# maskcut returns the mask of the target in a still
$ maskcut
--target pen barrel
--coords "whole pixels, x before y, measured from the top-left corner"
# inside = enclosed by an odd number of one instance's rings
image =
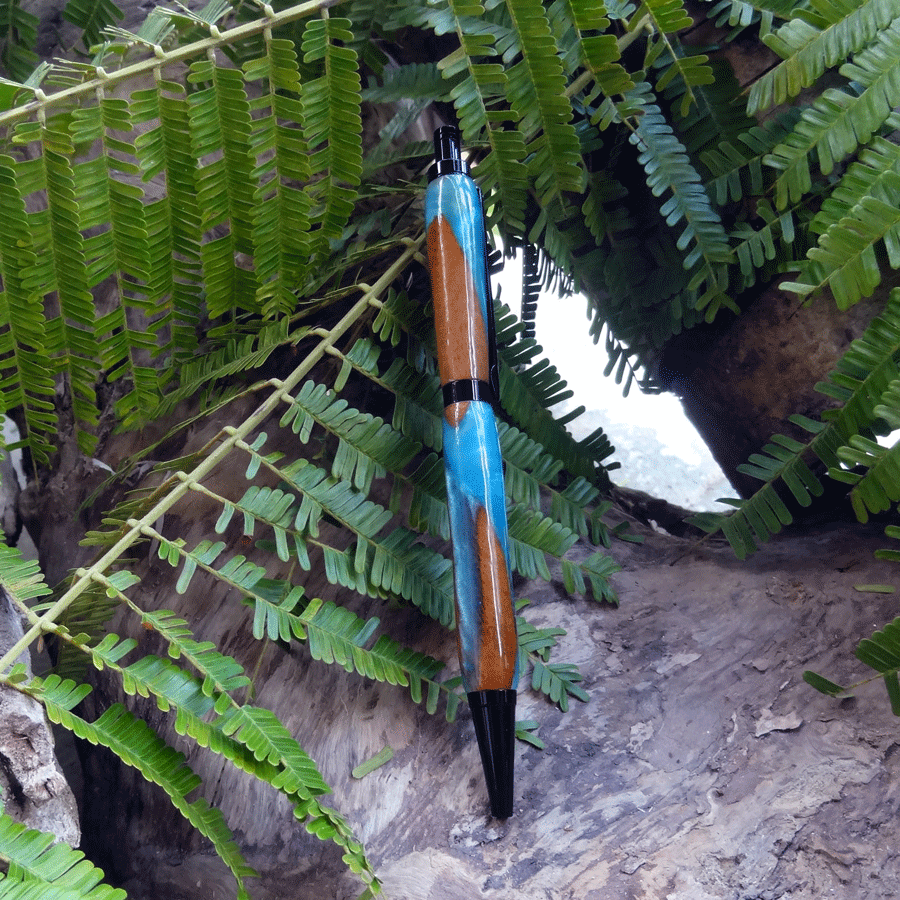
[[[508,537],[502,464],[496,423],[491,405],[479,400],[464,404],[467,408],[458,422],[452,424],[445,418],[443,426],[445,469],[453,552],[458,646],[464,686],[467,692],[489,690],[515,690],[518,680],[518,650],[509,561]]]
[[[480,191],[460,163],[454,144],[439,131],[437,173],[426,193],[427,256],[432,288],[439,369],[445,400],[443,443],[453,552],[459,655],[466,691],[515,690],[518,678],[518,654],[510,569],[502,459],[493,407],[496,378],[492,370],[491,344],[493,316],[486,265],[486,239]]]
[[[427,256],[431,278],[439,370],[442,385],[463,381],[490,382],[490,363],[489,316],[493,316],[488,289],[485,253],[485,234],[480,192],[471,177],[460,172],[437,177],[429,186],[426,195]]]

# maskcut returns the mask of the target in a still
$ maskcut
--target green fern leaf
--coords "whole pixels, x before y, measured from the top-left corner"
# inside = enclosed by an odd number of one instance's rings
[[[871,638],[861,641],[857,648],[856,655],[865,664],[879,672],[884,680],[887,689],[892,711],[895,716],[900,716],[900,684],[898,684],[898,671],[900,671],[900,620],[896,619],[873,634]]]
[[[545,663],[539,659],[532,658],[532,678],[531,683],[532,689],[548,696],[553,703],[558,703],[563,712],[568,712],[568,697],[572,696],[583,702],[589,701],[589,695],[576,683],[582,680],[582,676],[574,665],[561,663]]]
[[[68,0],[62,14],[64,19],[82,29],[82,42],[85,50],[89,50],[101,40],[101,32],[107,27],[119,21],[123,15],[123,11],[110,0]]]
[[[82,229],[96,231],[84,244],[87,261],[87,286],[92,289],[112,276],[115,280],[115,298],[111,311],[97,320],[96,331],[102,364],[111,382],[127,375],[133,388],[119,400],[117,411],[126,426],[143,422],[142,417],[157,404],[159,394],[157,374],[147,363],[157,348],[157,334],[151,320],[156,310],[147,301],[147,283],[150,266],[150,251],[141,189],[116,177],[140,174],[133,145],[114,136],[114,132],[131,132],[133,127],[127,102],[103,96],[99,105],[75,110],[72,117],[71,132],[75,143],[100,145],[100,156],[75,168],[80,194],[90,197],[90,203],[83,204]]]
[[[135,138],[135,152],[145,181],[164,174],[167,187],[166,196],[144,206],[150,253],[149,299],[163,312],[162,320],[171,330],[170,342],[160,347],[160,352],[173,348],[177,361],[194,355],[202,307],[201,226],[202,218],[196,190],[197,163],[191,148],[190,109],[183,86],[164,82],[162,88],[136,92],[131,106],[134,124],[160,121]]]
[[[83,853],[56,841],[52,835],[29,829],[0,812],[0,857],[10,865],[7,874],[0,876],[0,899],[5,900],[98,900],[125,900],[127,892],[100,883],[104,873],[85,860]]]
[[[868,522],[869,513],[876,514],[884,512],[900,499],[900,446],[885,447],[860,435],[852,435],[848,444],[838,449],[837,454],[840,459],[850,470],[843,468],[829,470],[829,475],[837,480],[854,485],[850,495],[852,505],[859,521]]]
[[[900,59],[900,21],[879,34],[874,44],[856,56],[853,63],[841,66],[841,73],[859,85],[858,96],[836,89],[828,89],[809,107],[803,111],[801,119],[786,142],[773,150],[766,163],[782,171],[776,183],[777,193],[776,204],[782,209],[788,200],[795,201],[810,189],[811,182],[807,160],[813,151],[817,153],[821,172],[826,175],[831,173],[835,165],[856,149],[858,145],[867,143],[875,132],[883,127],[892,109],[900,100],[900,76],[896,75]]]
[[[519,129],[525,134],[529,153],[533,154],[528,170],[535,175],[535,187],[544,204],[567,191],[582,192],[585,178],[579,143],[572,121],[572,108],[565,96],[565,79],[551,28],[541,0],[508,0],[507,5],[515,30],[523,58],[507,70],[507,94],[511,107],[519,119]]]
[[[722,304],[735,309],[734,303],[723,291],[727,284],[726,265],[732,257],[727,237],[718,214],[714,211],[701,179],[659,107],[649,101],[649,86],[637,85],[634,94],[641,99],[643,114],[636,121],[634,130],[629,139],[640,151],[638,159],[645,170],[648,186],[657,198],[670,190],[672,194],[659,210],[669,226],[673,227],[683,220],[686,225],[676,244],[683,251],[690,247],[682,265],[692,273],[691,287],[695,288],[706,287],[706,292],[699,302],[700,308],[709,306],[708,315],[713,315]]]
[[[655,68],[661,72],[655,84],[658,92],[663,92],[672,86],[682,98],[677,110],[682,119],[688,116],[691,107],[701,104],[695,89],[713,84],[715,80],[707,54],[686,52],[677,40],[669,37],[668,33],[662,30],[662,23],[656,21],[652,11],[656,6],[663,15],[664,22],[677,21],[679,13],[685,13],[680,0],[665,0],[660,4],[655,3],[645,4],[651,19],[657,25],[659,37],[648,43],[645,69]],[[688,16],[686,28],[692,24]]]
[[[826,381],[816,386],[818,391],[839,400],[841,406],[823,413],[824,424],[795,415],[791,420],[814,435],[806,444],[784,436],[774,436],[761,453],[751,456],[750,464],[741,466],[740,471],[765,481],[760,491],[744,501],[729,501],[738,508],[732,515],[705,514],[690,520],[710,534],[722,529],[740,559],[757,550],[756,540],[766,541],[790,521],[790,514],[775,490],[775,483],[782,479],[800,505],[810,505],[810,494],[819,495],[824,489],[803,458],[808,455],[817,458],[830,470],[840,470],[840,452],[861,430],[872,425],[893,381],[900,376],[897,358],[900,353],[900,288],[890,293],[883,315],[872,321],[862,336],[853,342]],[[852,475],[840,476],[843,481]]]
[[[777,268],[769,264],[780,258],[788,265],[794,265],[791,256],[788,252],[789,246],[796,238],[792,210],[788,210],[778,215],[764,199],[757,202],[756,213],[765,224],[739,223],[730,236],[734,250],[740,265],[741,273],[744,277],[744,285],[748,287],[756,283],[760,271],[765,275]]]
[[[254,264],[259,283],[256,299],[266,316],[291,313],[296,305],[295,290],[307,280],[311,248],[309,234],[312,197],[297,185],[307,182],[311,175],[307,145],[299,129],[303,118],[299,66],[294,46],[290,41],[276,39],[265,33],[265,55],[244,63],[244,77],[249,83],[263,82],[264,100],[254,97],[248,149],[257,185],[252,210],[252,239],[255,253]]]
[[[893,379],[882,394],[881,399],[881,403],[877,404],[874,409],[874,415],[879,418],[884,419],[892,430],[900,429],[900,381]]]
[[[578,562],[567,559],[560,559],[564,585],[567,591],[587,596],[588,585],[596,601],[618,605],[619,599],[616,591],[611,582],[611,576],[620,570],[620,566],[610,557],[598,552],[590,555],[586,560]]]
[[[827,229],[820,237],[817,246],[809,250],[807,260],[803,263],[797,281],[783,283],[782,288],[805,296],[814,294],[827,286],[831,291],[840,309],[847,309],[863,297],[870,296],[881,281],[881,274],[876,255],[876,248],[882,244],[887,251],[888,261],[892,268],[900,268],[900,215],[893,204],[867,193],[851,209],[849,213]],[[900,198],[900,178],[895,172],[884,172],[878,179],[881,194]]]
[[[368,863],[344,820],[332,810],[317,803],[314,798],[330,791],[312,761],[272,713],[264,709],[236,705],[229,693],[247,686],[249,682],[237,661],[218,652],[212,643],[199,643],[194,640],[185,622],[167,611],[141,612],[142,620],[170,642],[170,655],[185,658],[201,676],[202,681],[191,677],[168,662],[154,657],[145,657],[121,672],[125,689],[129,692],[155,696],[161,709],[176,708],[176,731],[190,735],[203,746],[209,746],[245,771],[264,780],[293,799],[296,816],[302,820],[311,816],[308,828],[323,839],[331,839],[346,849],[356,871],[371,873]],[[112,665],[131,647],[131,643],[118,644],[113,639],[88,651]],[[213,709],[220,716],[209,723],[204,721]]]
[[[759,195],[764,192],[766,183],[763,159],[791,133],[800,114],[800,110],[790,110],[784,114],[758,126],[752,127],[738,136],[737,140],[722,141],[717,148],[710,148],[700,153],[701,159],[712,176],[708,186],[718,205],[722,206],[729,200],[738,202],[748,195]]]
[[[206,59],[192,63],[188,81],[199,88],[189,97],[192,152],[195,159],[214,157],[214,161],[198,168],[196,178],[197,199],[203,215],[201,227],[206,232],[227,221],[230,227],[228,233],[207,241],[202,245],[201,252],[209,313],[214,318],[235,309],[257,312],[255,303],[248,303],[249,298],[255,299],[259,285],[256,273],[235,264],[236,254],[254,255],[253,226],[254,192],[256,188],[250,146],[251,122],[249,102],[240,71],[219,67]]]
[[[315,599],[296,619],[292,627],[295,633],[300,630],[306,634],[313,657],[328,662],[336,662],[349,671],[355,671],[368,678],[409,687],[414,703],[423,703],[422,687],[427,684],[428,690],[426,696],[430,713],[436,710],[436,698],[441,691],[455,693],[455,689],[436,681],[435,677],[443,667],[443,663],[426,655],[401,646],[383,634],[370,649],[365,647],[378,624],[378,619],[361,620],[350,611]]]
[[[25,81],[32,73],[40,60],[34,50],[37,42],[38,18],[22,8],[20,0],[4,0],[0,5],[0,59],[7,75],[15,81]]]
[[[815,82],[825,71],[863,48],[874,39],[879,30],[886,28],[899,13],[893,0],[856,0],[847,4],[819,5],[819,12],[828,9],[831,14],[814,23],[805,18],[795,18],[762,40],[785,60],[755,81],[751,87],[748,102],[748,113],[753,115],[773,105],[781,104]]]
[[[0,157],[0,200],[4,213],[0,220],[0,263],[2,270],[4,290],[0,294],[0,325],[4,326],[0,339],[0,349],[4,356],[0,388],[3,392],[3,404],[5,409],[22,408],[27,429],[27,437],[38,461],[46,461],[53,449],[47,438],[56,432],[57,422],[54,401],[55,390],[52,369],[47,365],[46,352],[48,338],[41,297],[33,286],[33,274],[37,264],[38,255],[43,248],[36,244],[36,236],[25,208],[20,179],[27,176],[39,175],[34,165],[18,163],[10,157]]]
[[[347,44],[353,40],[350,21],[338,18],[309,20],[304,31],[302,49],[304,63],[321,69],[324,74],[303,83],[302,101],[304,137],[310,154],[311,176],[319,179],[314,189],[310,220],[314,228],[312,251],[321,254],[327,253],[326,240],[339,237],[352,212],[362,169],[360,98],[361,85],[355,52]]]
[[[452,0],[423,6],[412,4],[403,10],[406,24],[426,25],[440,35],[454,32],[459,43],[458,47],[438,62],[437,69],[450,89],[449,96],[455,107],[464,143],[471,147],[486,141],[492,150],[478,164],[475,173],[483,189],[489,230],[498,223],[509,236],[520,237],[525,231],[524,218],[527,185],[526,146],[521,130],[505,127],[507,123],[515,123],[519,117],[517,113],[503,108],[509,80],[504,68],[496,59],[498,38],[504,30],[485,20],[484,6],[471,0]],[[440,92],[429,97],[432,101]]]
[[[184,756],[165,744],[145,721],[135,717],[119,704],[110,707],[92,724],[70,712],[73,686],[72,682],[62,682],[54,675],[44,680],[34,678],[28,685],[29,692],[43,704],[51,721],[62,725],[79,737],[113,750],[124,763],[139,770],[144,777],[162,787],[175,807],[202,835],[211,841],[219,856],[231,871],[236,881],[240,900],[250,900],[243,884],[243,878],[257,874],[244,861],[220,812],[201,799],[189,803],[185,797],[199,785],[200,780],[185,763]]]
[[[0,542],[0,585],[7,593],[21,604],[25,605],[37,598],[49,595],[52,591],[46,583],[37,561],[23,558],[19,549]]]
[[[852,216],[854,208],[865,197],[871,195],[889,203],[893,194],[890,187],[890,173],[900,174],[900,148],[895,144],[876,135],[869,145],[861,150],[857,161],[851,164],[829,195],[823,200],[819,210],[809,223],[809,231],[820,236],[846,216]],[[887,178],[888,186],[882,183]]]
[[[502,307],[498,330],[501,395],[503,406],[522,431],[559,459],[569,471],[599,486],[605,482],[606,476],[602,468],[598,469],[598,463],[612,453],[613,449],[605,437],[596,434],[582,442],[577,441],[565,430],[565,422],[552,416],[547,408],[572,395],[566,383],[559,375],[556,369],[545,360],[533,361],[542,348],[529,338],[506,347],[507,330],[502,326],[508,309]],[[569,422],[583,411],[582,407],[567,416]]]
[[[722,60],[712,60],[709,65],[710,77],[707,83],[693,83],[690,90],[690,98],[683,78],[675,78],[664,93],[667,103],[671,106],[678,104],[683,107],[687,98],[691,106],[676,124],[680,136],[691,159],[702,158],[703,152],[728,141],[740,141],[746,133],[757,126],[756,121],[747,115],[740,94],[741,88],[731,67]]]
[[[294,432],[308,436],[307,422],[314,421],[339,438],[339,444],[333,460],[331,472],[335,478],[349,482],[359,491],[368,494],[373,477],[383,477],[387,471],[402,472],[422,447],[386,424],[379,418],[361,412],[349,406],[345,400],[335,397],[323,386],[308,380],[294,397],[291,405],[280,421],[282,427],[289,424]]]

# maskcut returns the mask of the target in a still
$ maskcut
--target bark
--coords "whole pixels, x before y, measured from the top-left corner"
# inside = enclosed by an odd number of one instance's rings
[[[54,737],[41,705],[10,687],[0,685],[0,809],[13,818],[31,828],[50,833],[73,846],[79,846],[80,836],[78,813],[74,797],[54,754]],[[19,616],[6,592],[0,588],[0,654],[11,648],[24,633]],[[19,660],[31,675],[31,666],[27,653],[23,653]]]
[[[713,326],[693,328],[671,340],[661,356],[660,375],[682,402],[685,412],[740,495],[749,496],[759,488],[761,482],[737,471],[737,467],[762,448],[773,434],[787,434],[805,443],[810,435],[787,421],[793,413],[815,418],[836,402],[816,390],[816,384],[823,380],[883,305],[889,286],[880,289],[874,297],[842,312],[828,295],[806,306],[794,295],[781,291],[776,283],[765,290],[738,318],[724,313]]]
[[[518,716],[539,721],[544,752],[518,745],[516,814],[504,824],[489,819],[477,748],[467,711],[454,724],[426,715],[402,688],[376,684],[310,660],[302,646],[286,650],[251,640],[247,609],[219,589],[199,582],[184,599],[174,594],[170,574],[149,560],[142,563],[146,604],[179,609],[194,622],[198,633],[257,669],[258,701],[275,710],[317,762],[334,790],[334,801],[365,842],[392,900],[546,897],[555,900],[770,897],[882,897],[900,892],[900,862],[891,836],[900,805],[897,781],[897,727],[879,681],[842,703],[817,694],[801,680],[807,666],[845,684],[867,673],[851,654],[856,643],[894,615],[893,599],[858,593],[854,584],[891,581],[892,567],[871,555],[885,540],[876,532],[836,526],[784,536],[747,562],[737,562],[729,548],[711,541],[700,545],[643,529],[644,545],[615,544],[620,608],[566,598],[560,582],[519,582],[516,594],[531,599],[531,620],[567,629],[557,658],[578,662],[592,698],[564,713],[521,685]],[[86,833],[96,859],[124,883],[133,898],[232,898],[231,877],[179,820],[157,790],[87,747]],[[273,792],[224,767],[202,750],[189,756],[262,878],[249,886],[255,900],[356,897],[359,884],[344,872],[337,850],[308,836]],[[453,637],[412,610],[374,609],[383,616],[389,633],[419,649],[452,661]],[[358,781],[350,771],[388,744],[396,751],[392,761]],[[202,508],[176,524],[189,543],[209,526]],[[139,710],[176,745],[184,747],[164,716],[144,703]],[[324,579],[308,593],[329,595]],[[154,636],[143,633],[141,649],[151,649]]]

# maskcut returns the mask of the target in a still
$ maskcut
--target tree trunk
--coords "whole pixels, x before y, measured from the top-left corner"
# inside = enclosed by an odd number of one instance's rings
[[[766,289],[738,318],[723,312],[712,326],[701,326],[684,332],[670,341],[660,359],[660,376],[681,400],[685,411],[733,486],[745,497],[757,491],[761,482],[736,470],[753,453],[758,452],[773,434],[786,434],[805,443],[810,435],[787,421],[790,415],[801,414],[815,419],[835,401],[816,391],[816,386],[834,367],[855,338],[860,337],[869,321],[882,309],[890,285],[883,286],[873,297],[845,311],[839,310],[830,296],[823,296],[806,305],[795,295],[781,291],[777,283]]]

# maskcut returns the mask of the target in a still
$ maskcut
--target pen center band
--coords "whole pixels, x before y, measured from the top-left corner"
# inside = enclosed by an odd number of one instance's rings
[[[455,379],[442,385],[443,401],[445,408],[455,403],[465,402],[476,400],[486,402],[494,406],[497,400],[496,395],[491,385],[486,381],[479,379]]]

